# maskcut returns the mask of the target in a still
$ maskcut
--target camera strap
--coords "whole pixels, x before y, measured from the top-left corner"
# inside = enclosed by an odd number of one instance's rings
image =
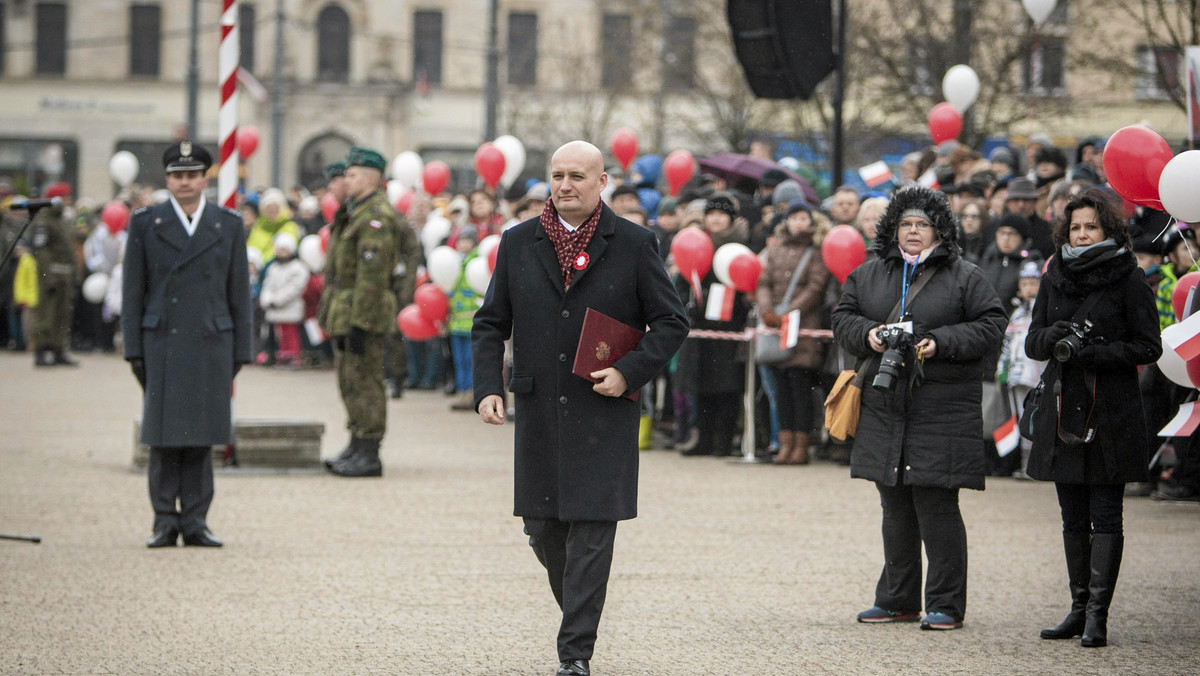
[[[917,273],[917,277],[907,287],[907,291],[891,310],[885,323],[890,324],[900,320],[902,316],[903,308],[907,307],[929,280],[936,273],[936,269],[923,268]],[[859,363],[854,385],[861,388],[865,382],[866,373],[871,361],[879,359],[881,355],[877,354]]]
[[[1075,446],[1090,443],[1095,437],[1096,429],[1092,422],[1092,417],[1095,408],[1096,392],[1096,372],[1092,369],[1083,369],[1083,377],[1085,394],[1089,396],[1088,409],[1082,432],[1078,435],[1063,428],[1062,417],[1063,399],[1061,366],[1057,371],[1058,376],[1053,388],[1055,399],[1058,428],[1057,432],[1060,439],[1069,446]],[[1098,289],[1091,292],[1072,317],[1071,322],[1077,325],[1084,321],[1096,303],[1103,294],[1103,289]]]

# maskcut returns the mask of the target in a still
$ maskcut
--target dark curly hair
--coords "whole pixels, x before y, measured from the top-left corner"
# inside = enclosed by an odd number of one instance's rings
[[[881,256],[896,246],[896,233],[903,213],[910,209],[919,209],[929,216],[938,234],[941,244],[954,256],[961,255],[961,249],[958,242],[958,223],[950,207],[948,199],[942,192],[919,186],[914,186],[901,189],[894,194],[877,226],[873,249]]]
[[[1132,249],[1132,239],[1127,224],[1121,213],[1121,200],[1115,193],[1099,188],[1091,188],[1070,199],[1064,209],[1063,216],[1055,225],[1052,235],[1055,246],[1060,249],[1065,244],[1069,243],[1070,224],[1073,212],[1082,208],[1091,208],[1096,212],[1097,218],[1105,237],[1113,239],[1119,247]]]

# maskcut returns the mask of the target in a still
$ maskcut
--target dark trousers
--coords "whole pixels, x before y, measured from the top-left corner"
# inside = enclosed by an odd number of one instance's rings
[[[967,538],[958,503],[958,489],[950,489],[901,485],[890,487],[877,483],[883,513],[882,524],[885,564],[877,585],[875,605],[896,612],[913,613],[921,610],[921,576],[922,568],[921,547],[923,542],[929,563],[924,596],[926,613],[944,613],[959,621],[965,617],[967,593]]]
[[[524,530],[538,559],[546,569],[553,594],[562,611],[562,618],[557,643],[559,661],[592,658],[598,626],[606,597],[606,592],[611,566],[617,522],[584,521],[564,522],[551,519],[524,518]]]
[[[729,455],[733,449],[733,439],[736,431],[737,417],[741,410],[741,394],[735,393],[700,394],[696,396],[696,414],[699,439],[697,450],[701,452],[721,456]]]
[[[816,380],[816,372],[810,369],[798,367],[776,368],[776,406],[780,429],[808,433],[813,429],[813,390]]]
[[[173,527],[185,534],[197,533],[207,528],[206,516],[214,495],[212,452],[211,446],[198,447],[151,447],[149,456],[148,475],[150,500],[155,513],[154,528]]]
[[[1063,521],[1063,532],[1069,534],[1122,534],[1124,484],[1084,485],[1055,483]]]

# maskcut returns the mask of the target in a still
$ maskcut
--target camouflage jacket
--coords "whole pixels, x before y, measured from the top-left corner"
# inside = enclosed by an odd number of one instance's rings
[[[318,322],[329,336],[346,336],[353,325],[373,333],[386,333],[395,322],[398,310],[396,295],[392,289],[392,276],[397,264],[399,218],[381,190],[346,208],[340,209],[332,224],[325,266],[325,285],[318,311]]]
[[[45,208],[38,212],[31,225],[31,251],[35,258],[42,283],[57,286],[74,284],[77,264],[74,230],[71,223],[64,217],[61,208]]]

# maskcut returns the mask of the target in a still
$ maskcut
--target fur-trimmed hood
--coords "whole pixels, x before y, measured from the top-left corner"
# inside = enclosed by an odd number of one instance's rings
[[[952,258],[958,258],[962,251],[959,242],[958,225],[945,194],[918,185],[898,190],[893,196],[877,227],[877,231],[872,248],[882,258],[889,249],[896,248],[896,234],[902,214],[909,209],[920,209],[930,216],[939,235],[940,242]]]

